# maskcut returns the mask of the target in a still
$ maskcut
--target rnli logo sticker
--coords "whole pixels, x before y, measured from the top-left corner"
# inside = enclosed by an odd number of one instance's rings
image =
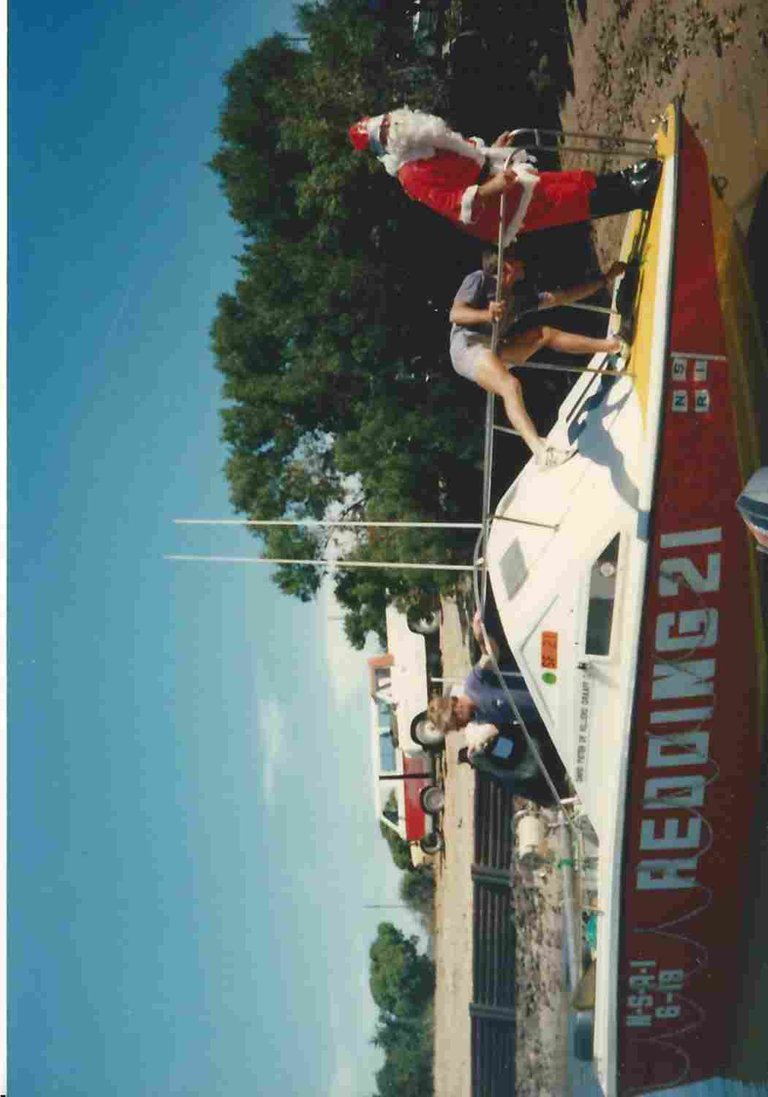
[[[558,668],[558,633],[553,631],[543,631],[541,635],[541,666],[552,671]]]

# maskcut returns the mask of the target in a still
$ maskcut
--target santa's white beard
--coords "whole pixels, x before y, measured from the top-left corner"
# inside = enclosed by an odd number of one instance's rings
[[[437,150],[453,152],[472,159],[479,164],[483,163],[487,150],[483,144],[475,145],[456,132],[451,130],[440,117],[418,111],[413,111],[406,107],[390,112],[390,123],[386,154],[379,158],[389,174],[394,175],[408,161],[430,158]]]

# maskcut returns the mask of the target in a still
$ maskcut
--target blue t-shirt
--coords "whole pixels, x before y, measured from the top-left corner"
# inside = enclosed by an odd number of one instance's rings
[[[533,285],[518,282],[503,296],[508,308],[500,325],[499,336],[503,337],[509,329],[524,313],[538,310],[542,296]],[[462,303],[478,309],[487,309],[491,301],[495,301],[496,289],[496,277],[477,270],[466,276],[455,296],[454,303]],[[490,336],[492,332],[492,324],[468,325],[452,324],[451,337],[460,332],[468,334]]]
[[[500,731],[509,730],[516,724],[516,716],[492,668],[476,664],[465,679],[462,689],[465,695],[472,701],[475,708],[473,719],[480,723],[490,723],[496,725]],[[528,689],[507,687],[525,723],[540,723],[540,717]]]

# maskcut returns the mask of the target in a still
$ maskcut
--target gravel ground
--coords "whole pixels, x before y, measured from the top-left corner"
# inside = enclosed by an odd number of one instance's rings
[[[572,16],[574,94],[567,97],[561,116],[563,129],[650,136],[670,100],[681,95],[684,111],[707,151],[711,171],[742,230],[746,231],[763,180],[768,170],[768,4],[763,0],[735,3],[730,0],[585,0],[586,18]],[[610,218],[598,224],[597,239],[603,259],[615,258],[623,229],[623,218]]]

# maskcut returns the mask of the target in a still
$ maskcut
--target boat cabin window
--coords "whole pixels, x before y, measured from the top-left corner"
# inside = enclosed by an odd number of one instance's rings
[[[610,542],[597,559],[590,572],[589,598],[585,650],[586,654],[606,657],[609,653],[613,618],[617,575],[617,565],[620,535],[618,533]]]

